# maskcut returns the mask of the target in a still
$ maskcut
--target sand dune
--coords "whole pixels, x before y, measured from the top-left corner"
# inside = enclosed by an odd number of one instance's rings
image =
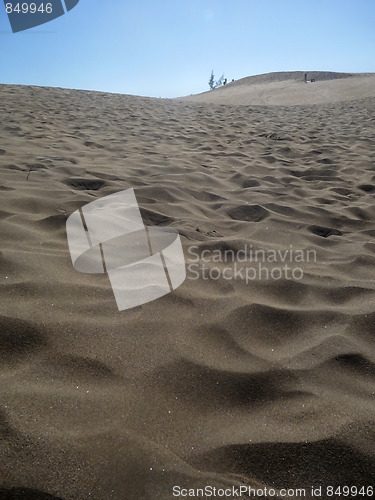
[[[306,74],[309,83],[305,84],[304,79],[305,72],[285,72],[273,73],[244,78],[208,92],[184,98],[186,100],[202,103],[208,103],[242,105],[292,105],[325,104],[371,97],[375,97],[375,74],[371,73],[353,74],[328,72],[310,71]],[[315,83],[310,83],[313,78]]]
[[[364,76],[322,81],[309,85],[294,81],[242,83],[185,100],[164,100],[72,90],[2,85],[0,89],[0,194],[0,284],[1,400],[0,419],[1,453],[0,498],[162,500],[172,497],[172,487],[240,486],[305,488],[309,499],[311,486],[369,486],[374,483],[374,402],[375,380],[374,315],[375,283],[375,158],[373,77]],[[191,246],[199,255],[199,280],[190,269],[183,286],[156,301],[119,313],[107,276],[77,273],[72,266],[64,226],[69,215],[86,203],[127,188],[134,188],[146,224],[173,227],[180,232],[187,266],[191,264]],[[244,250],[282,251],[291,248],[316,252],[316,259],[300,263],[303,279],[226,279],[204,278],[202,268],[233,268],[233,263],[202,262],[202,255]],[[255,104],[223,107],[222,102]],[[296,106],[310,100],[320,105]],[[258,85],[267,90],[256,98]],[[260,106],[263,101],[284,106]],[[270,272],[275,263],[263,263]]]

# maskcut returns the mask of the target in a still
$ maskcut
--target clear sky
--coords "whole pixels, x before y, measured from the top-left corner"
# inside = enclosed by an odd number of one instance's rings
[[[44,25],[17,33],[12,33],[2,0],[0,0],[0,83],[27,84],[98,90],[161,97],[173,97],[206,91],[211,70],[219,77],[223,72],[229,80],[266,72],[294,70],[325,70],[351,72],[375,72],[375,0],[81,0],[77,6],[65,15]]]

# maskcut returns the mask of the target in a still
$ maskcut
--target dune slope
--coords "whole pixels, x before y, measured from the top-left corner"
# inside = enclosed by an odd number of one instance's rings
[[[183,98],[185,100],[200,103],[207,103],[241,105],[286,105],[290,106],[299,105],[329,104],[336,102],[348,101],[371,97],[375,97],[375,73],[342,73],[315,71],[306,71],[308,83],[304,81],[305,72],[295,71],[293,72],[279,72],[243,78],[211,91]],[[311,80],[316,80],[312,84]]]
[[[2,398],[0,412],[1,457],[0,498],[121,499],[164,500],[171,497],[173,485],[190,488],[246,484],[282,488],[305,488],[310,499],[310,486],[349,485],[368,486],[374,483],[374,402],[375,380],[374,313],[375,285],[375,175],[375,98],[310,106],[226,106],[196,102],[152,99],[72,90],[1,85],[0,90],[0,294],[0,382]],[[174,227],[180,232],[189,276],[180,288],[156,301],[119,313],[107,276],[76,273],[70,259],[65,230],[66,217],[86,203],[127,188],[134,188],[146,224]],[[225,279],[203,274],[203,268],[233,268],[234,262],[203,262],[202,256],[245,249],[269,252],[293,249],[316,256],[297,263],[304,276],[265,279],[276,263],[263,261],[264,273],[254,279]]]

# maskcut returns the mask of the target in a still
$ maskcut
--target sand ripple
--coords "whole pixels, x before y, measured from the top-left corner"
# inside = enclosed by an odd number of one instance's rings
[[[0,86],[0,166],[0,287],[1,481],[0,498],[77,499],[172,499],[172,485],[191,486],[241,484],[296,487],[374,483],[375,300],[375,179],[374,98],[310,106],[250,107],[163,100],[60,89]],[[135,188],[145,223],[172,227],[180,232],[188,265],[192,244],[199,254],[241,250],[246,245],[269,252],[291,247],[316,252],[316,260],[302,263],[303,279],[254,280],[196,279],[189,278],[172,294],[138,308],[119,313],[107,277],[76,273],[71,264],[65,233],[66,218],[85,203],[129,187]],[[233,265],[209,262],[208,269]]]

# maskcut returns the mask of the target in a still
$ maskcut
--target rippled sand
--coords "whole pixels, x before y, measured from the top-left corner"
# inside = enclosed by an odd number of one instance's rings
[[[308,105],[256,106],[217,103],[156,99],[82,91],[0,85],[0,250],[0,376],[1,392],[0,423],[1,451],[0,498],[34,498],[156,500],[170,499],[174,484],[189,488],[246,484],[280,488],[307,488],[308,498],[311,485],[369,485],[374,483],[375,299],[375,97]],[[92,200],[133,187],[146,224],[175,227],[180,233],[188,269],[186,281],[173,293],[137,308],[119,312],[107,276],[77,273],[72,266],[65,231],[66,218],[74,211]],[[193,278],[191,246],[198,255],[245,249],[275,251],[288,249],[315,250],[316,259],[300,263],[303,279],[237,279]],[[222,264],[199,261],[199,266],[222,268]],[[16,487],[19,497],[5,496]]]

